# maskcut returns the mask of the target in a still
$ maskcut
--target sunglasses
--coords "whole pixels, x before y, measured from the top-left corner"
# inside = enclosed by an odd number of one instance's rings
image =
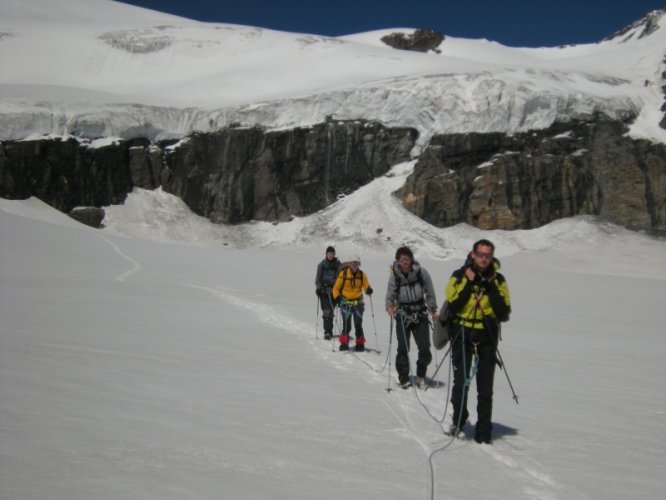
[[[476,252],[475,251],[475,255],[480,258],[485,258],[490,259],[494,256],[493,255],[492,253]]]

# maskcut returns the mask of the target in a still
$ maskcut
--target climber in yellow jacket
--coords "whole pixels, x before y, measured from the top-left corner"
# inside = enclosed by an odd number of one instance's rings
[[[351,330],[352,318],[354,325],[354,329],[356,337],[355,346],[355,351],[365,351],[365,339],[362,324],[364,310],[363,291],[369,296],[374,292],[369,284],[367,276],[360,268],[361,263],[359,256],[353,255],[349,262],[342,264],[332,291],[333,301],[339,304],[343,319],[343,325],[342,332],[339,338],[340,342],[339,351],[349,350],[349,342]]]
[[[495,246],[490,240],[483,239],[476,242],[465,263],[459,270],[453,272],[446,289],[446,297],[449,302],[449,312],[452,316],[454,336],[451,341],[451,356],[453,367],[454,381],[451,394],[451,401],[453,408],[453,419],[450,432],[454,436],[463,432],[469,415],[467,408],[467,399],[470,376],[470,368],[475,365],[477,392],[477,420],[474,437],[478,443],[491,443],[494,374],[497,363],[497,347],[500,330],[500,323],[508,321],[511,313],[511,302],[507,281],[499,271],[501,262],[494,256]]]

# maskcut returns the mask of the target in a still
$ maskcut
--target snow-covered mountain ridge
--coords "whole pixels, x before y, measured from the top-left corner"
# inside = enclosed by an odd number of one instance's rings
[[[588,45],[536,49],[512,48],[488,41],[446,38],[440,47],[441,54],[400,51],[385,46],[378,40],[393,29],[335,38],[288,33],[235,25],[202,23],[105,0],[25,0],[0,1],[0,59],[5,69],[0,76],[0,139],[19,139],[42,134],[73,135],[85,137],[132,136],[150,126],[154,138],[183,137],[194,130],[209,131],[234,123],[251,126],[257,123],[270,128],[288,128],[321,122],[331,115],[338,119],[376,119],[388,125],[417,127],[423,145],[433,133],[488,131],[512,132],[546,127],[554,122],[598,112],[617,119],[638,115],[631,134],[663,143],[666,132],[658,127],[662,99],[660,81],[666,44],[663,12],[653,13],[655,31],[642,38],[639,24],[621,37]]]

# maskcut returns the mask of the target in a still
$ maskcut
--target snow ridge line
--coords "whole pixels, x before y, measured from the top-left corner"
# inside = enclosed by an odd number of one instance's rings
[[[130,269],[114,278],[114,281],[123,282],[130,276],[141,269],[141,264],[130,257],[123,252],[120,247],[110,240],[103,236],[99,236],[110,245],[117,254],[132,265]]]

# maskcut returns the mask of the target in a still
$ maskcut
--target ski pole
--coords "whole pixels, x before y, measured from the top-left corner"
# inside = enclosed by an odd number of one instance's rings
[[[387,392],[391,392],[391,358],[390,360],[391,354],[392,340],[393,330],[394,318],[392,317],[391,316],[390,327],[389,345],[388,352],[388,361],[389,365],[388,376],[388,384],[386,390]]]
[[[381,354],[381,350],[379,349],[379,345],[378,341],[376,324],[375,319],[374,308],[373,304],[372,295],[370,295],[370,299],[372,318],[373,320],[374,334],[376,341],[377,355]]]
[[[333,324],[332,341],[332,352],[335,352],[335,342],[336,332],[340,330],[341,317],[341,311],[337,304],[333,301],[332,296],[332,292],[329,292],[327,295],[328,302],[331,308],[332,320]]]
[[[510,379],[504,363],[499,350],[500,349],[496,348],[496,352],[499,360],[499,365],[500,367],[504,372],[513,395],[512,399],[515,401],[517,405],[519,404],[517,395],[515,392]]]
[[[316,305],[316,311],[315,322],[316,326],[315,331],[315,339],[319,340],[318,339],[318,325],[319,309],[320,301],[319,294],[317,294]]]

